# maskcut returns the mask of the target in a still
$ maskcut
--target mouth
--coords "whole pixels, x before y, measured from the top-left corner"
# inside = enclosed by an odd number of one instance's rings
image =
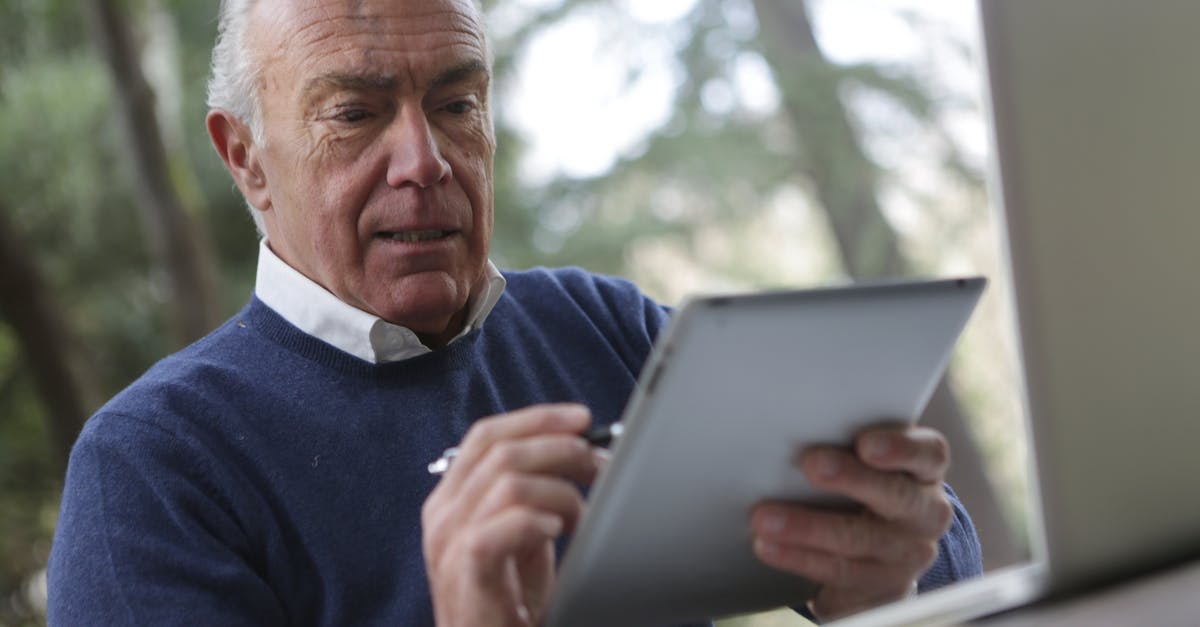
[[[399,231],[394,232],[386,231],[377,233],[375,237],[389,240],[408,243],[426,242],[435,241],[447,238],[454,234],[456,231],[446,230],[428,229],[430,230],[423,230]]]

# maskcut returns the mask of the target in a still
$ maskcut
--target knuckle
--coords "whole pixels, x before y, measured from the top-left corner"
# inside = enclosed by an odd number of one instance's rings
[[[463,441],[464,445],[472,444],[478,442],[487,442],[495,439],[497,429],[496,424],[498,417],[493,416],[481,419],[475,422],[468,430]]]
[[[860,516],[854,516],[845,524],[834,526],[837,530],[839,546],[845,551],[855,555],[870,553],[875,545],[878,537],[877,528],[865,518]]]
[[[515,504],[524,502],[528,497],[529,493],[529,489],[525,482],[519,476],[511,474],[506,474],[498,478],[494,485],[494,490],[502,504]]]
[[[949,530],[952,524],[954,516],[954,511],[953,507],[943,494],[941,497],[934,500],[930,507],[930,519],[934,524],[940,535]]]
[[[921,571],[923,571],[933,564],[937,557],[939,552],[938,545],[936,541],[918,543],[914,553],[914,560],[919,566]]]
[[[838,587],[853,587],[862,577],[858,563],[843,556],[835,556],[831,558],[830,567],[832,571],[830,580]]]
[[[471,560],[477,563],[481,562],[485,562],[491,558],[492,552],[492,543],[489,537],[475,529],[464,532],[462,539],[465,551]]]
[[[864,520],[861,525],[862,529],[861,534],[862,539],[859,548],[859,555],[866,556],[873,556],[885,552],[887,547],[895,541],[895,535],[891,529],[876,521]]]
[[[919,486],[910,478],[904,475],[897,474],[892,477],[892,490],[899,512],[911,514],[920,512],[922,508],[923,493]]]
[[[543,450],[545,462],[559,473],[577,473],[595,466],[594,458],[586,441],[581,438],[570,436],[563,436],[547,441]]]
[[[928,450],[928,456],[932,465],[939,469],[947,468],[951,462],[950,449],[943,436],[938,435],[933,444]]]
[[[512,468],[518,464],[520,457],[518,448],[512,441],[504,441],[493,445],[488,452],[487,457],[495,464],[502,468]]]
[[[828,542],[830,548],[843,551],[850,551],[859,544],[859,522],[855,519],[851,519],[842,524],[826,524],[822,521],[818,521],[814,524],[801,525],[789,530],[800,539],[809,538],[815,543],[821,544]]]

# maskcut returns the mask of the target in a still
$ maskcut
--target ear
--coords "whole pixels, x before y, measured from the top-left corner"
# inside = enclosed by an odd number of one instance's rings
[[[231,174],[235,183],[250,204],[260,211],[267,211],[271,206],[270,190],[258,156],[259,148],[254,144],[253,134],[248,126],[230,112],[219,109],[209,111],[206,120],[206,126],[214,147]]]

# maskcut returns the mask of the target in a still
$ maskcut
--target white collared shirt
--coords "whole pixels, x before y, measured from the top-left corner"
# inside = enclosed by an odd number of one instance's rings
[[[263,238],[260,245],[256,277],[255,294],[261,301],[299,329],[343,351],[371,363],[384,363],[402,360],[431,352],[411,329],[391,323],[346,303],[321,286],[291,267],[274,253]],[[488,260],[482,292],[472,297],[463,329],[450,342],[455,341],[475,329],[480,328],[505,289],[506,281],[492,262]]]

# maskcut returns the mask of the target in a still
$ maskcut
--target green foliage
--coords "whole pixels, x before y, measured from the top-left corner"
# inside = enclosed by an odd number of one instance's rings
[[[77,51],[86,43],[84,23],[78,10],[78,2],[74,0],[4,0],[0,5],[0,58],[6,62],[0,66],[0,72],[7,68],[10,62],[14,64],[50,52],[62,52]]]
[[[29,576],[40,569],[48,556],[50,538],[53,531],[57,495],[61,487],[50,450],[44,411],[22,369],[16,339],[8,326],[0,324],[0,418],[0,486],[0,593],[0,625],[26,623],[34,620],[37,612],[13,591],[20,590],[28,583]]]
[[[0,171],[6,172],[5,196],[15,222],[33,244],[38,263],[93,361],[105,367],[98,369],[104,390],[116,389],[128,382],[132,374],[163,352],[161,301],[156,295],[128,182],[129,171],[122,167],[122,155],[113,132],[109,92],[103,68],[92,57],[76,54],[36,60],[7,74],[3,83],[4,100],[0,104],[0,134],[7,140],[0,154]]]
[[[168,351],[161,271],[151,267],[132,191],[128,152],[118,138],[107,70],[87,46],[76,2],[17,0],[0,3],[0,68],[0,196],[21,236],[25,239],[77,342],[73,347],[98,403],[115,393]],[[47,558],[61,484],[47,429],[48,419],[11,328],[0,321],[0,625],[15,625],[37,620],[24,591]],[[212,228],[224,277],[222,297],[228,311],[243,304],[248,293],[256,250],[253,226],[204,135],[203,88],[214,27],[181,29],[195,37],[180,55],[180,83],[186,95],[181,118],[190,120],[173,165],[177,179],[193,181],[193,205],[221,228]],[[213,7],[201,3],[177,3],[202,25],[211,26]]]

